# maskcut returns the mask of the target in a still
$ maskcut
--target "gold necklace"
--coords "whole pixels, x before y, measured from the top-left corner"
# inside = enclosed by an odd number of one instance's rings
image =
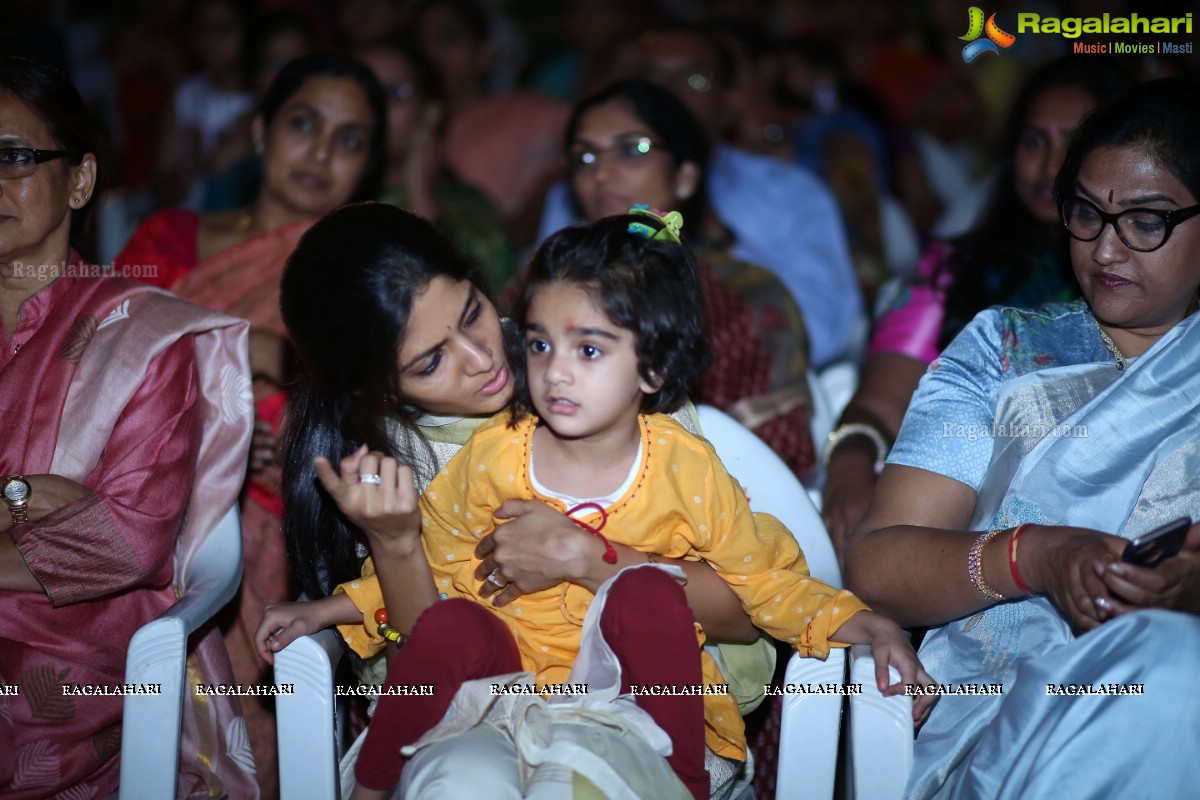
[[[1128,365],[1128,360],[1121,352],[1113,340],[1105,330],[1097,324],[1101,340],[1108,351],[1112,354],[1116,361],[1116,367],[1118,371],[1124,371]]]

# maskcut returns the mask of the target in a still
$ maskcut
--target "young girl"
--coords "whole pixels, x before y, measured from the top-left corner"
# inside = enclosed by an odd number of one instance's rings
[[[499,415],[483,425],[465,447],[429,485],[421,500],[421,538],[440,597],[475,601],[438,603],[423,614],[394,660],[356,769],[360,789],[387,790],[400,777],[400,747],[464,725],[463,706],[474,707],[469,723],[485,720],[505,731],[511,726],[500,703],[471,681],[527,670],[536,686],[578,683],[580,649],[620,664],[615,696],[638,686],[705,685],[704,696],[638,696],[637,702],[671,738],[670,765],[695,797],[708,797],[702,743],[723,757],[745,760],[741,718],[714,661],[698,647],[705,640],[682,600],[682,592],[659,568],[625,570],[596,594],[574,584],[524,595],[502,607],[491,607],[477,591],[475,545],[491,528],[494,511],[509,498],[535,498],[561,508],[595,533],[606,557],[611,551],[604,532],[647,555],[704,559],[731,585],[758,626],[806,655],[825,656],[831,643],[871,643],[882,684],[890,661],[909,682],[930,683],[898,626],[866,609],[856,598],[809,577],[792,535],[771,517],[751,514],[739,485],[725,471],[710,446],[663,413],[679,407],[708,360],[701,316],[702,298],[695,263],[678,238],[678,213],[664,220],[646,211],[564,230],[546,242],[535,258],[515,315],[524,332],[525,357],[513,358],[513,369],[528,371],[518,385],[513,416]],[[341,630],[351,647],[364,656],[397,635],[386,626],[381,593],[368,562],[362,579],[341,587],[360,613]],[[433,696],[390,695],[387,688],[426,683],[436,680]],[[602,778],[576,760],[569,766],[598,783]],[[590,700],[603,699],[605,690],[589,679]]]

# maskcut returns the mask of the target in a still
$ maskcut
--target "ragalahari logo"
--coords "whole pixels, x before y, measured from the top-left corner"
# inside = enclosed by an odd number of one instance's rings
[[[996,23],[994,13],[984,23],[984,13],[981,8],[972,6],[969,10],[969,29],[966,35],[959,37],[963,41],[970,42],[963,48],[962,55],[965,62],[969,63],[982,54],[989,52],[998,54],[1000,48],[1008,48],[1016,41],[1015,36],[1002,30]],[[980,38],[982,34],[987,34],[985,39]]]

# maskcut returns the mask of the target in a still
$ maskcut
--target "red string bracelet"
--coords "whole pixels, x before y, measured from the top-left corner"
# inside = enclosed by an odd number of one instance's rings
[[[591,502],[586,502],[577,505],[567,511],[568,517],[577,524],[600,538],[604,545],[605,551],[602,558],[605,563],[616,564],[618,559],[615,549],[609,541],[600,531],[605,526],[607,519],[607,511],[597,503]],[[601,517],[598,525],[594,527],[588,523],[574,517],[575,513],[589,508],[594,509],[600,513]]]
[[[1010,571],[1013,579],[1018,588],[1027,595],[1031,595],[1035,594],[1022,578],[1019,572],[1017,561],[1017,553],[1019,538],[1024,528],[1030,524],[1026,523],[1019,526],[1015,529],[1010,539],[1009,552],[1009,561]]]

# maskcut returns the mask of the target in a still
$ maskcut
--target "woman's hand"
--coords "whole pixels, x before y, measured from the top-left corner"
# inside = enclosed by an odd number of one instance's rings
[[[407,553],[420,548],[420,514],[411,470],[379,451],[367,451],[366,445],[340,461],[338,474],[327,459],[318,456],[313,462],[318,479],[345,516],[366,534],[373,550],[398,548]],[[364,482],[363,477],[377,477],[379,482]]]
[[[935,687],[937,683],[925,670],[905,633],[890,619],[871,611],[861,611],[855,614],[835,631],[832,638],[841,643],[870,645],[875,666],[877,686],[884,696],[903,695],[907,686]],[[923,724],[937,699],[936,694],[921,694],[913,696],[912,716],[915,728]],[[895,667],[902,677],[899,683],[889,685],[889,667]]]
[[[482,562],[475,572],[475,578],[483,582],[480,593],[483,598],[494,596],[493,605],[502,606],[522,595],[541,590],[582,577],[586,563],[602,563],[603,546],[598,537],[593,536],[560,512],[542,502],[534,500],[508,500],[495,512],[496,519],[510,519],[482,538],[475,551]],[[494,570],[496,580],[487,580]]]
[[[869,452],[853,446],[857,444],[853,438],[845,441],[835,450],[829,464],[822,500],[822,517],[842,569],[846,538],[866,514],[877,479],[873,446],[869,440],[861,439],[871,448]]]
[[[1107,619],[1101,607],[1114,601],[1100,576],[1109,564],[1119,560],[1127,541],[1119,537],[1087,529],[1034,526],[1023,533],[1018,552],[1019,570],[1034,593],[1045,594],[1078,633],[1099,627]]]
[[[1112,561],[1104,565],[1094,564],[1095,572],[1108,591],[1108,596],[1099,602],[1101,618],[1105,620],[1130,612],[1148,608],[1166,608],[1200,614],[1200,522],[1192,526],[1181,551],[1152,568],[1143,567],[1121,561]]]
[[[268,605],[253,638],[256,650],[267,663],[273,663],[273,656],[296,639],[316,632],[334,624],[349,624],[361,621],[362,616],[348,595],[338,594],[313,601],[287,602]]]
[[[91,489],[68,478],[62,476],[49,474],[23,476],[29,482],[31,490],[26,513],[30,522],[37,522],[64,507],[91,494]],[[4,506],[0,503],[0,532],[9,530],[13,524],[12,516]],[[0,484],[4,477],[0,474]]]

